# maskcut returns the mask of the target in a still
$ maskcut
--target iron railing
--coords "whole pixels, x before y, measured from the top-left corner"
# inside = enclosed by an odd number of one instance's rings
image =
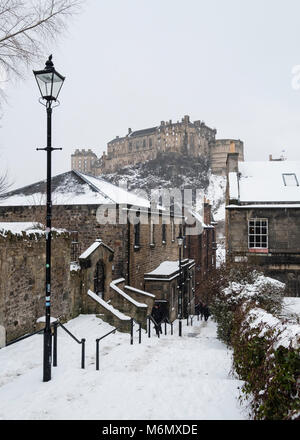
[[[103,339],[111,334],[116,332],[117,331],[119,327],[116,327],[111,331],[101,337],[96,339],[96,370],[99,370],[99,342]]]
[[[56,321],[55,323],[54,321],[53,346],[53,366],[57,366],[57,327],[58,325],[68,334],[79,344],[82,346],[81,355],[81,368],[84,369],[85,367],[85,344],[86,340],[87,339],[83,338],[80,340],[77,339],[63,324],[58,321]]]

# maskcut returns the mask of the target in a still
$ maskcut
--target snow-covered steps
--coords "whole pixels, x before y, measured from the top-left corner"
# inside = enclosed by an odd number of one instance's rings
[[[147,328],[147,315],[151,313],[154,302],[155,296],[147,292],[137,289],[133,288],[130,286],[125,286],[125,278],[120,278],[115,280],[110,283],[111,295],[111,304],[119,310],[125,314],[133,318],[138,322],[142,324],[142,327]]]

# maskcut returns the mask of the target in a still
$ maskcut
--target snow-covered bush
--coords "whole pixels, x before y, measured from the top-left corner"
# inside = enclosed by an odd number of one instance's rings
[[[239,318],[238,310],[242,307],[247,307],[250,305],[260,307],[271,313],[278,313],[281,309],[282,299],[285,288],[284,284],[271,278],[265,276],[260,272],[256,270],[248,270],[244,266],[242,270],[235,268],[230,270],[229,274],[226,278],[227,282],[227,287],[220,286],[214,297],[211,306],[212,313],[218,325],[218,337],[228,345],[231,345],[231,336],[232,330],[235,320]]]
[[[233,365],[240,378],[245,381],[242,390],[244,397],[250,402],[253,418],[258,419],[276,420],[289,419],[300,419],[300,327],[297,323],[283,322],[272,314],[260,308],[243,307],[240,311],[243,316],[242,320],[236,320],[231,339],[234,352],[233,359]]]

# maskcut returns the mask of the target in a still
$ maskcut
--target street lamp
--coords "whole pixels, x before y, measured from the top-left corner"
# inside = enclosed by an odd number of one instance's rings
[[[52,127],[52,108],[53,102],[60,103],[57,99],[65,78],[55,70],[52,60],[52,56],[51,54],[46,62],[45,70],[33,71],[41,94],[40,103],[46,107],[47,117],[47,148],[37,148],[37,150],[43,150],[47,152],[47,193],[46,216],[46,281],[45,286],[46,290],[45,297],[45,312],[46,320],[44,332],[44,346],[43,369],[43,381],[46,382],[51,380],[51,352],[52,348],[51,339],[50,307],[51,303],[50,296],[51,298],[51,225],[52,211],[51,188],[51,154],[53,150],[57,150],[62,148],[52,148],[52,141],[51,137]],[[47,102],[45,104],[41,99]]]
[[[179,323],[179,336],[182,336],[182,287],[182,277],[181,258],[181,252],[183,243],[182,230],[182,225],[180,225],[179,234],[178,238],[177,236],[177,241],[179,249],[179,288],[178,303]]]

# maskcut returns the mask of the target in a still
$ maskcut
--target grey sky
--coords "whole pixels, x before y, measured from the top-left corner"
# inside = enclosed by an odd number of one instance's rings
[[[70,170],[70,156],[75,148],[92,148],[98,155],[106,149],[106,143],[117,135],[126,135],[128,128],[139,129],[156,125],[162,120],[178,120],[188,113],[192,120],[202,119],[209,126],[217,129],[217,138],[239,138],[245,142],[245,160],[267,160],[269,153],[278,156],[284,148],[289,160],[300,160],[299,148],[300,132],[300,90],[292,89],[292,68],[300,63],[300,0],[253,0],[249,1],[233,0],[87,0],[84,12],[71,23],[68,32],[51,51],[55,67],[67,77],[60,96],[61,106],[53,111],[53,146],[63,147],[63,151],[53,153],[53,175]],[[38,103],[38,90],[32,73],[28,72],[26,81],[6,87],[9,103],[5,104],[0,133],[0,170],[7,167],[16,188],[46,177],[46,156],[44,152],[36,152],[34,148],[46,146],[46,117],[44,108]],[[31,68],[44,68],[43,62]]]

